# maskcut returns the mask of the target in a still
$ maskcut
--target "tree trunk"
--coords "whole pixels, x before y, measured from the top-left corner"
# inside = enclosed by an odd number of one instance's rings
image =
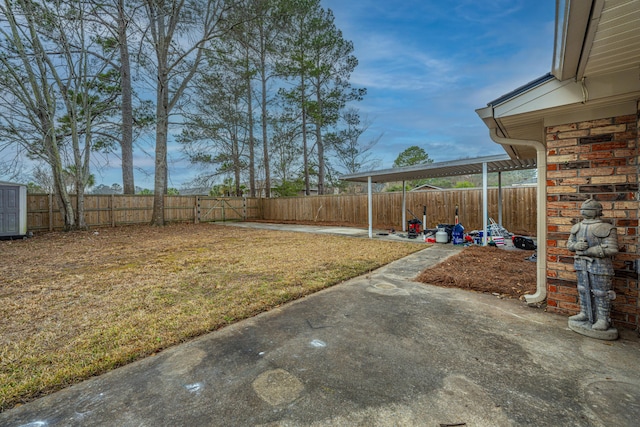
[[[302,122],[302,129],[303,151],[304,174],[305,190],[305,195],[310,196],[310,183],[309,158],[307,136],[307,117],[306,112],[305,81],[303,76],[301,79],[301,100]]]
[[[234,172],[235,196],[240,196],[241,191],[240,184],[241,174],[240,151],[238,136],[238,131],[236,127],[236,132],[233,136],[232,149],[233,160],[234,166]]]
[[[92,124],[88,106],[84,105],[84,110],[87,115],[85,119],[84,149],[84,156],[79,158],[80,160],[80,164],[76,165],[76,170],[80,170],[80,182],[77,188],[76,224],[78,229],[88,229],[85,216],[85,201],[84,197],[85,193],[85,188],[88,182],[90,173],[89,167],[90,161],[92,134]]]
[[[63,176],[63,172],[62,163],[57,148],[56,141],[48,137],[47,137],[45,142],[47,150],[47,155],[52,172],[54,188],[54,193],[60,213],[64,220],[64,229],[67,231],[75,229],[75,217],[73,205],[67,191]]]
[[[323,195],[324,193],[325,167],[324,154],[324,149],[322,139],[321,125],[317,124],[316,127],[316,136],[318,155],[318,195]]]
[[[118,0],[118,34],[120,53],[121,92],[122,100],[121,112],[122,120],[121,154],[122,162],[123,194],[135,194],[134,176],[133,169],[133,118],[132,95],[130,61],[128,47],[128,43],[126,31],[127,24],[124,6],[124,0]]]
[[[318,195],[324,195],[325,164],[324,159],[324,149],[322,135],[323,113],[322,98],[320,92],[319,84],[316,91],[317,114],[316,121],[316,140],[318,155]]]
[[[156,115],[157,119],[156,132],[155,167],[154,192],[154,200],[151,224],[157,226],[165,226],[164,205],[164,197],[167,191],[167,137],[168,133],[169,97],[167,84],[168,84],[167,74],[164,70],[160,70],[158,74],[159,79],[158,81]]]
[[[85,217],[84,200],[84,195],[85,191],[83,186],[80,186],[77,190],[76,195],[77,199],[76,214],[76,224],[77,224],[76,228],[80,230],[84,230],[88,229]]]
[[[270,174],[269,155],[268,132],[268,112],[266,102],[267,104],[267,83],[265,78],[263,75],[262,82],[262,96],[261,117],[263,152],[263,159],[265,179],[264,181],[265,191],[265,197],[270,198],[270,189],[271,185]]]
[[[250,197],[255,197],[256,193],[255,184],[255,148],[254,127],[252,98],[252,90],[251,77],[248,68],[247,71],[247,102],[248,116],[249,138],[249,181]],[[249,65],[248,56],[247,58],[247,66]]]
[[[265,197],[270,198],[270,190],[271,184],[270,175],[268,133],[268,128],[267,85],[267,64],[265,40],[262,26],[260,26],[260,41],[262,45],[260,52],[261,97],[262,99],[261,112],[262,141],[263,145],[263,159],[265,179],[264,181],[265,191]]]

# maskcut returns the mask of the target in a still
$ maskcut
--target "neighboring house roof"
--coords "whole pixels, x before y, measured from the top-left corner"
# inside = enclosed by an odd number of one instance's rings
[[[443,188],[428,184],[423,184],[411,189],[410,191],[432,190],[443,190],[441,189]]]
[[[178,190],[180,195],[209,195],[210,188],[206,187],[198,187],[196,188],[183,188]]]
[[[545,127],[577,121],[637,113],[636,101],[640,96],[640,30],[640,0],[558,0],[558,12],[556,18],[556,37],[552,69],[550,73],[488,103],[487,107],[479,108],[476,112],[489,129],[496,129],[499,136],[507,138],[545,142],[543,135]],[[535,158],[535,150],[530,146],[504,146],[511,158]]]
[[[7,186],[26,186],[26,184],[15,183],[11,182],[4,181],[0,181],[0,185]]]
[[[122,192],[105,185],[99,185],[101,186],[94,187],[90,192],[90,194],[99,195],[115,195],[122,194]]]

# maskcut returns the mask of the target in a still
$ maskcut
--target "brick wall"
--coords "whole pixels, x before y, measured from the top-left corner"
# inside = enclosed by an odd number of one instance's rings
[[[572,224],[580,220],[579,207],[585,199],[594,198],[603,204],[603,219],[610,220],[617,228],[620,253],[614,257],[615,276],[614,287],[617,297],[613,302],[611,316],[615,327],[640,329],[640,311],[638,277],[639,249],[638,236],[638,221],[639,207],[638,194],[640,106],[638,102],[638,114],[568,124],[546,128],[547,153],[547,239],[547,269],[548,311],[571,315],[579,311],[575,271],[573,267],[573,254],[565,248]]]

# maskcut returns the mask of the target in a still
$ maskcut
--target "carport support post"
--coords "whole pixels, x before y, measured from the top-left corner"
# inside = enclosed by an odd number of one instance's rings
[[[482,192],[483,206],[483,246],[486,246],[488,242],[487,228],[488,218],[488,192],[487,188],[488,184],[488,176],[487,163],[483,162],[482,166],[483,186]]]
[[[373,237],[372,228],[372,221],[373,217],[372,212],[372,177],[368,175],[368,235],[370,239]]]
[[[502,199],[502,178],[500,170],[498,173],[498,223],[501,227],[502,226],[503,220]]]
[[[406,189],[405,182],[403,179],[402,184],[402,228],[403,232],[407,232],[406,226],[407,222],[406,221]]]

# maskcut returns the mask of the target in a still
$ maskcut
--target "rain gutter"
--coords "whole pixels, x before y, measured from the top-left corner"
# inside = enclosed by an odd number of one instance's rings
[[[532,295],[525,295],[526,302],[530,304],[538,303],[544,301],[547,295],[546,278],[546,253],[547,249],[546,230],[547,225],[546,210],[546,176],[547,172],[546,153],[546,148],[541,142],[533,140],[524,140],[514,139],[498,136],[498,128],[490,128],[490,136],[493,141],[504,146],[526,146],[535,148],[537,157],[537,229],[537,272],[536,293]]]

